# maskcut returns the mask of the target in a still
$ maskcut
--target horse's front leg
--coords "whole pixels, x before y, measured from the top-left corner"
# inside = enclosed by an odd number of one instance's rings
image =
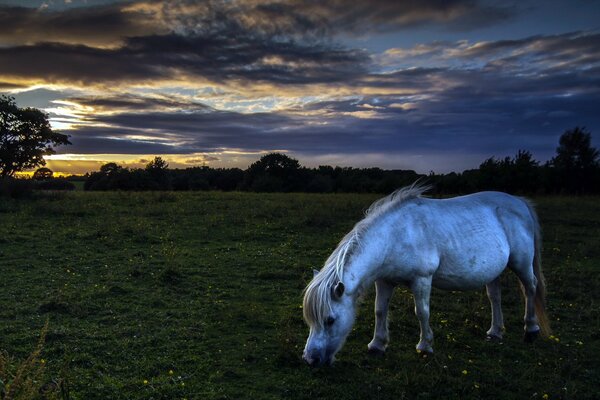
[[[429,308],[432,277],[428,276],[429,277],[419,277],[414,280],[411,285],[411,289],[413,293],[415,304],[415,312],[420,324],[420,340],[416,347],[417,351],[433,353],[432,345],[433,343],[433,333],[429,324],[429,319],[430,313]]]
[[[389,341],[388,322],[387,315],[388,317],[389,302],[393,293],[394,286],[385,281],[380,279],[375,282],[376,290],[375,313],[376,320],[374,334],[372,341],[368,345],[368,349],[369,353],[378,354],[383,354],[385,351]]]

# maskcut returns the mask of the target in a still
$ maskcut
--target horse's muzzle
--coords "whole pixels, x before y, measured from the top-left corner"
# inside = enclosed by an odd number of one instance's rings
[[[324,365],[329,365],[333,362],[331,358],[322,357],[320,353],[318,352],[313,352],[309,354],[305,351],[303,354],[303,359],[309,366],[314,367],[318,367]]]

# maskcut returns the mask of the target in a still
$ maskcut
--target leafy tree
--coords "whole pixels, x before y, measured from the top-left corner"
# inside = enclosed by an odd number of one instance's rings
[[[284,154],[278,153],[270,153],[260,158],[260,160],[254,163],[249,168],[250,173],[265,174],[281,177],[285,177],[292,173],[296,172],[300,167],[299,161]]]
[[[540,169],[538,161],[534,160],[531,152],[524,150],[519,150],[511,162],[511,166],[510,183],[509,187],[512,192],[537,192],[541,185],[540,178]]]
[[[146,170],[151,173],[158,171],[162,172],[168,169],[168,164],[160,157],[156,157],[146,165]]]
[[[557,154],[553,159],[552,162],[555,167],[568,170],[583,169],[589,169],[598,166],[598,159],[600,155],[598,150],[591,146],[591,133],[584,128],[577,127],[566,131],[560,136],[559,145],[556,150]]]
[[[553,183],[555,187],[563,189],[571,193],[587,193],[597,190],[595,183],[598,179],[598,173],[600,168],[599,161],[600,154],[598,150],[591,146],[591,133],[584,128],[578,127],[563,132],[559,140],[559,145],[556,150],[557,154],[550,163],[554,168],[554,176]]]
[[[167,162],[160,157],[156,157],[147,164],[145,170],[156,184],[158,189],[162,190],[166,190],[171,188],[169,176],[168,166]]]
[[[66,145],[70,144],[67,135],[59,134],[51,129],[47,114],[34,108],[18,108],[13,97],[0,96],[0,177],[12,176],[19,171],[45,165],[44,156],[54,154],[53,146]]]
[[[47,167],[43,167],[36,170],[33,175],[33,179],[38,180],[47,180],[52,178],[53,176],[53,171]]]
[[[255,191],[280,192],[286,192],[300,190],[302,185],[300,181],[300,165],[298,161],[284,154],[278,153],[271,153],[261,157],[256,163],[255,161],[246,171],[245,187]]]
[[[99,170],[103,175],[109,176],[114,175],[122,171],[123,171],[124,168],[113,162],[102,165]]]

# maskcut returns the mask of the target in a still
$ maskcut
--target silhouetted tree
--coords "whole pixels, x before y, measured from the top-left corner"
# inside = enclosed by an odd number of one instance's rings
[[[169,174],[168,165],[161,157],[156,157],[147,164],[145,170],[156,184],[156,189],[163,190],[167,190],[171,188],[170,182],[170,178]]]
[[[262,192],[286,192],[300,190],[302,185],[298,178],[300,177],[300,166],[299,161],[284,154],[278,153],[271,153],[262,157],[256,162],[251,165],[246,171],[245,187],[251,190]]]
[[[559,145],[556,150],[557,154],[550,163],[555,169],[555,178],[554,185],[565,188],[568,192],[575,193],[587,193],[593,191],[595,181],[599,166],[598,161],[600,154],[598,150],[591,146],[591,133],[584,128],[578,127],[563,132],[559,140]]]
[[[124,168],[113,162],[109,163],[108,163],[101,166],[99,172],[107,176],[115,175],[122,171],[123,171]]]
[[[591,133],[584,128],[576,127],[572,129],[565,131],[561,136],[559,140],[559,145],[556,150],[557,154],[552,161],[553,165],[558,168],[562,168],[568,170],[585,169],[589,169],[597,166],[600,154],[598,150],[591,146]]]
[[[86,190],[158,190],[166,188],[158,184],[157,175],[169,178],[169,187],[175,190],[250,190],[260,192],[284,192],[295,191],[318,192],[366,192],[389,193],[400,187],[408,185],[425,176],[410,170],[383,170],[379,168],[363,168],[320,166],[316,168],[301,167],[298,161],[281,153],[272,153],[264,156],[244,171],[237,168],[227,169],[214,169],[207,166],[183,169],[169,170],[167,163],[158,156],[144,169],[127,169],[112,163],[103,165],[98,172],[94,172],[87,177],[85,184]],[[462,194],[485,190],[498,190],[517,194],[554,193],[565,191],[580,193],[600,192],[600,168],[598,164],[599,152],[591,146],[591,135],[583,129],[577,128],[562,135],[556,158],[541,167],[528,150],[519,150],[514,157],[490,158],[481,163],[478,169],[466,170],[461,173],[440,174],[430,173],[426,181],[434,185],[431,195]],[[578,175],[582,170],[586,174]]]
[[[51,179],[53,176],[53,171],[47,167],[43,167],[36,170],[33,175],[32,178],[36,180],[44,180]]]
[[[72,144],[68,141],[68,136],[55,132],[51,129],[47,114],[34,108],[18,108],[13,97],[0,96],[0,177],[12,176],[16,172],[45,165],[44,155],[55,154],[53,146]]]
[[[538,161],[534,160],[532,155],[529,151],[523,150],[519,150],[511,162],[511,170],[509,188],[511,192],[523,193],[527,192],[534,193],[538,192],[541,187],[540,174],[540,170]]]
[[[118,175],[125,169],[117,164],[111,162],[101,166],[98,172],[94,172],[89,175],[84,184],[84,190],[110,190],[116,188],[113,182]]]

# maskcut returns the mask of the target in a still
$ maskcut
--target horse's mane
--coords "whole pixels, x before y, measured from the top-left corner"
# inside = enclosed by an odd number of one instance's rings
[[[417,181],[411,185],[398,189],[389,195],[372,203],[365,213],[365,217],[355,225],[351,231],[343,237],[336,248],[326,261],[323,268],[316,274],[305,290],[303,304],[303,313],[305,321],[311,326],[323,327],[323,322],[331,311],[332,289],[338,282],[343,281],[344,268],[349,258],[361,244],[361,238],[373,220],[408,200],[419,197],[431,187],[428,185],[424,185]]]

